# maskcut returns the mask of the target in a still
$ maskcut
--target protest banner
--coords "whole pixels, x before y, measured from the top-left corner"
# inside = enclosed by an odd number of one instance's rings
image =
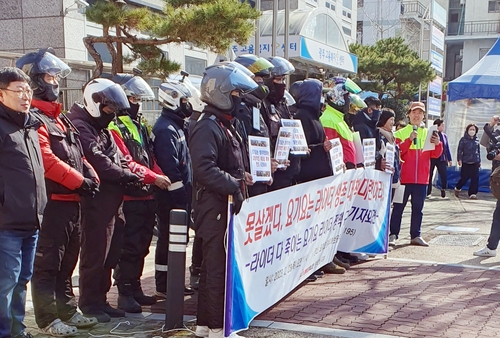
[[[373,170],[349,170],[345,173],[321,179],[253,197],[243,203],[242,209],[238,215],[229,217],[226,274],[226,288],[224,334],[226,338],[233,332],[244,330],[255,317],[280,300],[312,273],[333,260],[341,237],[345,232],[346,227],[350,228],[348,240],[361,241],[353,246],[367,247],[368,235],[359,236],[363,227],[370,228],[384,224],[387,228],[380,230],[382,235],[374,230],[365,232],[372,236],[371,243],[374,248],[380,248],[379,241],[384,242],[387,248],[388,192],[390,188],[390,174]],[[353,222],[360,227],[350,226]],[[365,205],[373,209],[363,209]]]
[[[254,182],[264,181],[266,182],[271,179],[271,162],[270,143],[269,138],[264,137],[252,136],[248,136],[249,142],[250,171]]]

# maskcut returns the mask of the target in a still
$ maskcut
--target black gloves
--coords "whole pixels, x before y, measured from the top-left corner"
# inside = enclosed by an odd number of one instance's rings
[[[77,193],[83,196],[93,196],[96,194],[95,193],[99,192],[99,184],[95,181],[91,179],[85,177],[80,187],[76,189]]]
[[[236,193],[233,194],[233,212],[236,216],[239,213],[242,207],[243,201],[245,200],[243,195],[240,189],[238,189]]]
[[[138,176],[131,172],[127,170],[124,170],[124,175],[119,179],[120,183],[121,183],[125,184],[138,182],[140,178]]]

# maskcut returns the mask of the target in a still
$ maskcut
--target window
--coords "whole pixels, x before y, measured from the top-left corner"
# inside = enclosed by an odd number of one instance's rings
[[[343,9],[342,14],[343,16],[347,16],[347,12],[344,10]]]
[[[185,56],[185,70],[190,74],[198,75],[202,76],[207,65],[207,61],[206,60],[188,56]]]
[[[349,36],[351,36],[352,32],[353,31],[349,28],[344,26],[342,27],[344,34],[345,34]]]
[[[326,8],[330,8],[330,3],[328,2],[325,3]]]
[[[334,11],[336,10],[336,8],[334,4],[331,4],[330,9]]]
[[[454,23],[458,23],[459,19],[459,13],[450,13],[450,22]]]
[[[100,55],[102,59],[102,61],[106,63],[110,63],[112,62],[112,58],[110,53],[109,52],[105,43],[95,43],[94,46],[96,50]],[[92,61],[94,60],[92,56],[87,51],[88,58],[86,58],[90,61]],[[115,47],[116,49],[116,43],[113,43]]]
[[[350,12],[348,12],[347,15],[348,18],[351,18],[352,17]]]
[[[348,9],[352,9],[352,0],[342,0],[343,6]]]
[[[496,0],[497,1],[489,1],[488,6],[488,12],[491,13],[499,13],[500,11],[500,1]]]

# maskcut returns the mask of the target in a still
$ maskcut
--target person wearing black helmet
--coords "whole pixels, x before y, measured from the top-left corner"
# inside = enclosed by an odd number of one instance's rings
[[[236,129],[242,137],[247,154],[249,149],[248,140],[248,136],[270,137],[268,128],[261,114],[262,102],[269,93],[269,89],[264,83],[264,79],[269,78],[269,71],[274,65],[264,58],[249,54],[245,54],[237,57],[234,61],[244,66],[255,75],[254,80],[258,86],[254,91],[243,95],[241,99],[242,103],[239,110],[235,116],[234,125]],[[249,196],[252,197],[264,193],[268,191],[268,186],[272,184],[272,179],[268,182],[257,182],[248,188]],[[276,171],[279,162],[272,159],[272,173]],[[249,157],[244,158],[246,171],[250,171]]]
[[[201,98],[207,105],[203,111],[203,115],[195,125],[191,135],[189,144],[195,185],[194,218],[195,229],[202,242],[203,260],[201,269],[198,302],[196,335],[202,337],[223,337],[223,329],[225,257],[224,238],[228,221],[227,216],[228,195],[233,196],[233,212],[238,215],[246,194],[246,184],[252,184],[251,175],[245,172],[243,161],[244,146],[241,137],[230,122],[240,108],[241,96],[259,87],[252,79],[253,74],[237,63],[220,63],[209,67],[205,70],[201,85]]]
[[[168,80],[160,85],[158,96],[159,103],[162,107],[161,114],[153,127],[154,145],[154,153],[160,168],[171,179],[172,184],[167,190],[157,191],[156,198],[158,205],[158,237],[155,255],[155,273],[156,297],[166,299],[168,266],[170,213],[171,209],[178,209],[185,210],[189,216],[191,207],[192,185],[191,161],[187,144],[187,120],[193,113],[192,105],[189,101],[192,95],[191,91],[186,84],[183,78],[182,82],[174,80]],[[190,295],[195,292],[190,288],[184,288],[184,295]]]
[[[117,74],[110,79],[121,86],[127,96],[130,108],[117,111],[115,119],[110,123],[108,127],[119,149],[123,153],[131,171],[142,179],[140,184],[130,185],[126,188],[123,206],[123,211],[125,219],[124,238],[120,259],[114,270],[113,276],[119,292],[118,301],[118,308],[130,313],[138,313],[143,312],[141,306],[156,304],[156,296],[145,295],[141,287],[141,277],[145,258],[149,252],[149,248],[153,235],[153,230],[155,223],[156,202],[154,196],[154,187],[161,189],[167,189],[170,185],[170,179],[163,174],[154,161],[153,146],[145,125],[141,123],[141,116],[139,112],[141,101],[151,100],[155,98],[153,91],[146,81],[137,75],[127,74]]]
[[[16,62],[16,66],[24,70],[30,76],[34,97],[31,103],[32,111],[43,124],[38,130],[40,145],[45,171],[45,176],[48,200],[40,233],[34,265],[34,272],[32,280],[32,295],[36,322],[43,333],[55,336],[63,336],[77,333],[77,328],[84,328],[98,324],[96,319],[83,317],[77,310],[75,296],[72,290],[71,278],[77,263],[80,247],[80,205],[81,195],[93,195],[98,189],[98,177],[91,165],[84,158],[78,132],[65,114],[61,114],[62,104],[57,101],[59,94],[59,79],[67,76],[71,72],[70,68],[53,54],[53,50],[49,48],[26,54]]]
[[[265,84],[268,86],[270,93],[263,101],[261,113],[269,130],[270,136],[271,153],[274,154],[275,147],[279,130],[281,126],[281,119],[292,119],[292,115],[288,107],[287,101],[285,97],[286,85],[285,80],[286,76],[292,74],[295,70],[294,66],[284,58],[276,56],[268,58],[273,67],[270,71],[270,77],[265,80]],[[274,174],[274,181],[269,190],[272,191],[290,186],[296,183],[297,176],[300,170],[300,157],[290,155],[290,166],[283,170],[277,170]]]
[[[106,294],[111,286],[111,271],[116,265],[120,257],[123,235],[124,219],[122,208],[124,193],[124,186],[138,182],[139,178],[128,169],[127,163],[117,146],[107,127],[115,117],[115,112],[130,107],[126,94],[120,86],[107,79],[92,79],[85,87],[83,95],[84,99],[83,105],[76,103],[72,106],[68,115],[70,119],[79,131],[85,157],[94,168],[99,176],[100,180],[99,192],[92,196],[84,196],[82,202],[82,221],[79,287],[80,291],[79,306],[85,316],[97,318],[98,322],[109,322],[111,317],[122,317],[126,314],[121,310],[112,308],[106,300]]]

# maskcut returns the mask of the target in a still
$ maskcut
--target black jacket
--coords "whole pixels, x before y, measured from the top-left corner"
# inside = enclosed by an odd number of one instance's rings
[[[71,108],[68,116],[80,133],[80,139],[85,157],[95,170],[100,178],[101,183],[109,183],[114,184],[127,183],[127,176],[131,175],[126,163],[113,138],[108,130],[99,126],[81,104],[75,103]]]
[[[299,182],[305,182],[329,176],[333,174],[331,166],[330,154],[324,150],[323,144],[326,138],[324,129],[319,119],[320,115],[322,87],[320,81],[304,80],[299,89],[299,101],[297,104],[298,109],[295,115],[295,119],[301,120],[308,146],[312,150],[308,157],[302,157],[300,173],[298,179]]]
[[[242,156],[242,146],[241,141],[226,116],[211,106],[206,106],[202,116],[193,129],[189,143],[193,172],[193,179],[195,184],[196,196],[194,205],[195,215],[195,226],[197,227],[214,224],[227,214],[227,196],[237,193],[240,188],[240,181],[244,176],[244,168]]]
[[[154,137],[154,152],[157,163],[165,175],[169,177],[172,183],[178,182],[182,182],[183,187],[175,190],[157,192],[160,196],[167,195],[172,201],[180,206],[185,207],[191,195],[192,175],[191,160],[187,143],[187,134],[185,121],[170,111],[163,109],[152,130]]]
[[[380,115],[380,110],[378,113],[374,113],[370,117],[365,111],[367,108],[358,111],[353,120],[353,130],[359,132],[361,141],[365,139],[374,138],[376,145],[376,153],[375,157],[376,163],[375,168],[381,170],[381,163],[382,157],[380,153],[381,147],[381,138],[380,133],[376,125],[377,125]]]
[[[42,223],[44,209],[47,202],[43,163],[40,150],[37,130],[42,124],[29,113],[26,120],[26,114],[15,112],[0,103],[0,230],[33,231],[39,228]]]

